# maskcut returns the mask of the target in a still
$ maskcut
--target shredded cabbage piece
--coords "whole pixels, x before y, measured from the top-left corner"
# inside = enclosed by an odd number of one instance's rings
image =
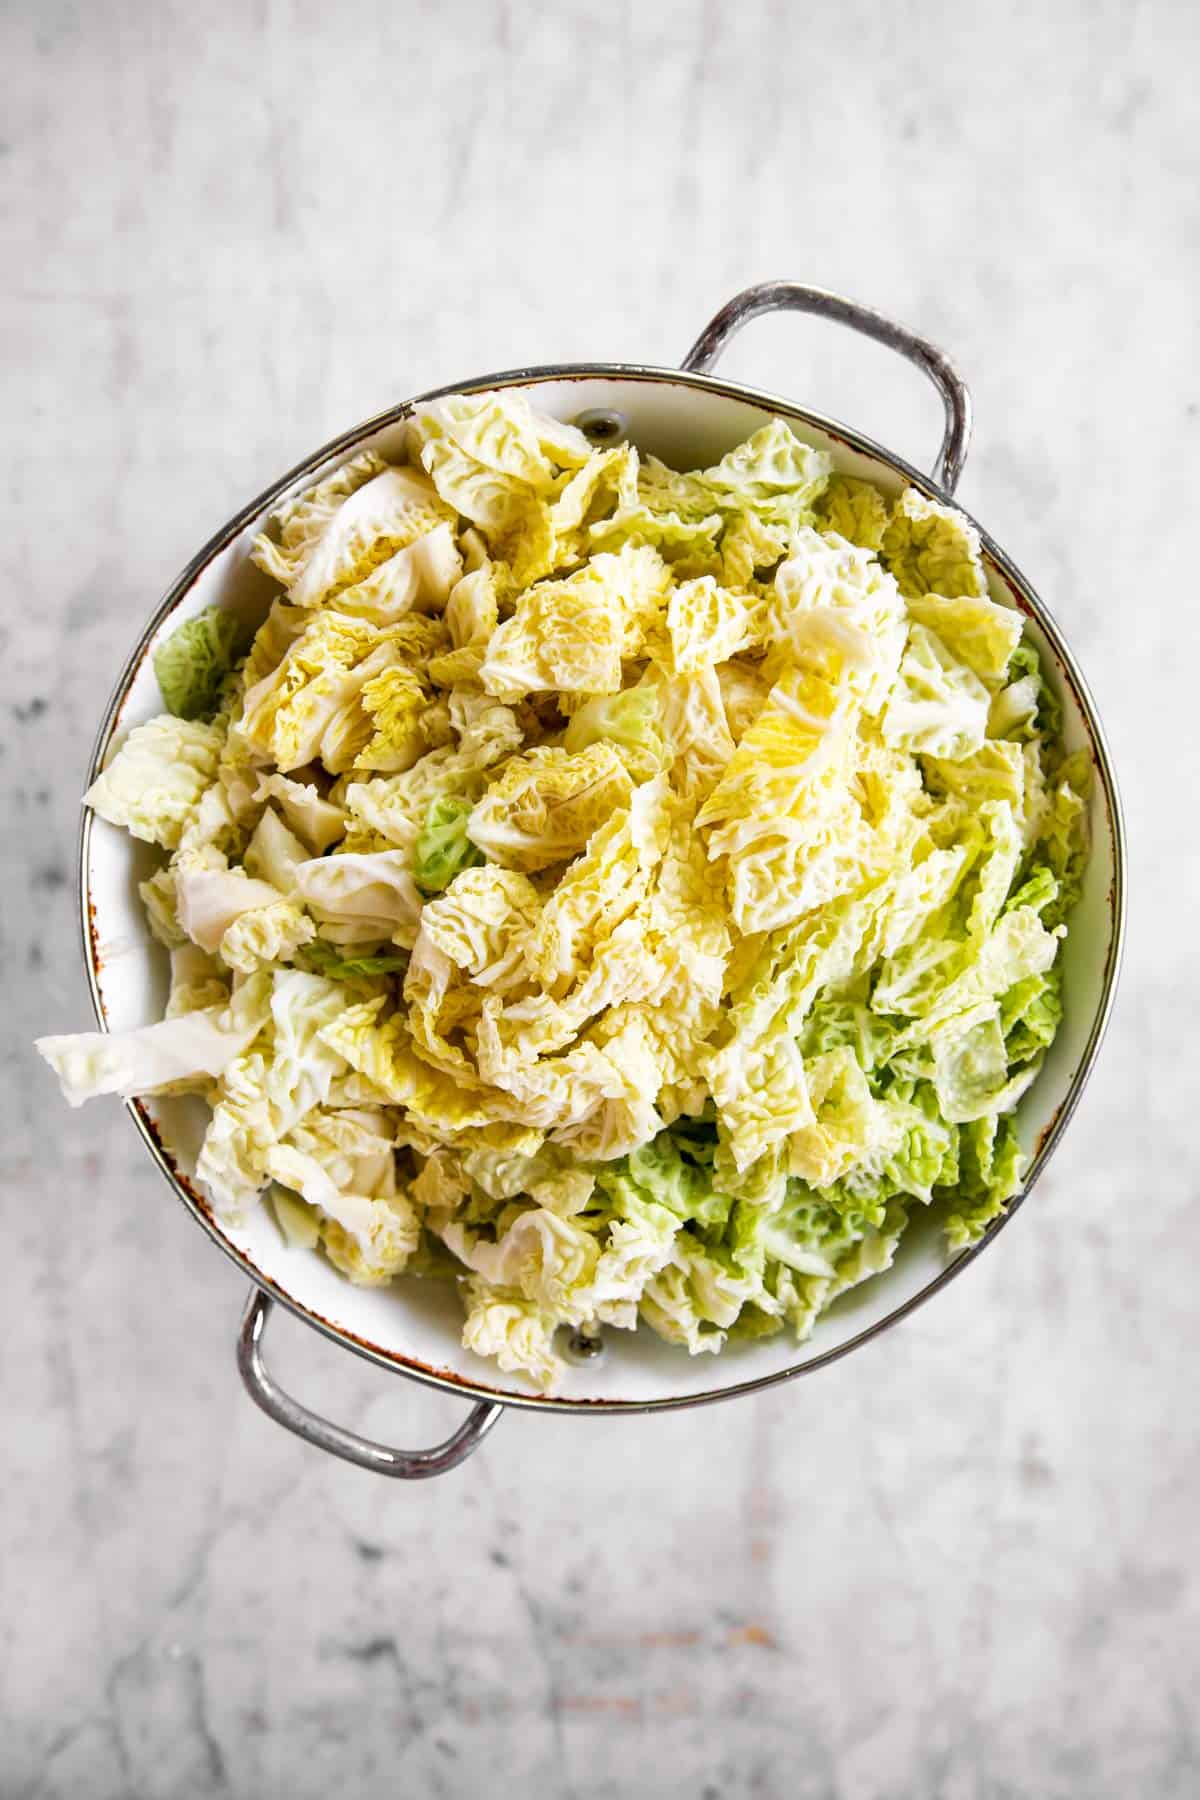
[[[102,818],[129,831],[134,837],[170,850],[178,848],[186,828],[194,819],[201,801],[215,781],[222,745],[222,732],[209,724],[163,715],[133,729],[84,797],[84,803]]]
[[[232,665],[241,628],[236,615],[212,605],[178,627],[154,652],[153,667],[169,713],[187,720],[209,716],[216,712],[222,685]]]
[[[469,1350],[544,1390],[564,1379],[558,1331],[649,1328],[695,1355],[783,1331],[803,1339],[838,1296],[889,1268],[915,1208],[937,1208],[952,1252],[976,1243],[1020,1190],[1024,1161],[1013,1113],[1040,1070],[1064,1014],[1061,949],[1086,868],[1089,765],[1062,744],[1060,705],[1020,614],[991,586],[978,533],[962,515],[911,487],[891,499],[773,419],[709,468],[675,471],[627,444],[603,450],[511,389],[438,398],[409,421],[404,464],[363,452],[281,506],[251,553],[281,590],[248,647],[225,612],[204,612],[167,638],[154,661],[168,712],[132,730],[84,799],[100,816],[160,850],[139,888],[151,932],[171,957],[166,1018],[133,1031],[39,1040],[72,1105],[99,1093],[200,1092],[212,1109],[197,1174],[227,1216],[266,1202],[296,1254],[319,1254],[359,1284],[458,1275]]]

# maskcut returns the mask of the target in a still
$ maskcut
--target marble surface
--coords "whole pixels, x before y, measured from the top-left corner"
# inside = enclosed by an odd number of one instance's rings
[[[823,1800],[1180,1797],[1198,1792],[1196,1113],[1197,676],[1200,630],[1186,526],[1200,476],[1195,290],[1200,274],[1195,85],[1200,13],[1180,0],[802,8],[770,3],[289,5],[18,1],[0,14],[5,249],[0,304],[10,456],[3,488],[4,1186],[0,1795],[42,1800],[234,1795],[472,1796],[494,1786],[585,1800],[634,1795]],[[72,866],[81,772],[106,689],[154,598],[212,527],[312,444],[407,391],[532,359],[676,359],[733,290],[776,274],[814,280],[878,304],[944,343],[974,385],[979,428],[961,493],[1047,594],[1085,665],[1110,729],[1130,820],[1134,907],[1123,991],[1100,1068],[1045,1185],[995,1253],[907,1326],[809,1383],[725,1407],[644,1421],[505,1419],[473,1462],[442,1483],[399,1489],[307,1451],[251,1409],[233,1371],[241,1283],[174,1205],[115,1103],[68,1115],[27,1046],[35,1032],[90,1024],[77,947]],[[815,322],[765,320],[729,353],[731,374],[797,395],[928,457],[937,407],[909,370]],[[359,1365],[286,1320],[274,1334],[274,1360],[295,1389],[369,1431],[417,1444],[452,1426],[462,1407]]]

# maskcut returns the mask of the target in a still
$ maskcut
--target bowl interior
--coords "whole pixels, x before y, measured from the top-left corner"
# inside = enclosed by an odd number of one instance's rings
[[[401,1278],[388,1290],[355,1289],[314,1252],[286,1248],[265,1209],[235,1227],[217,1223],[189,1182],[207,1113],[199,1102],[158,1099],[135,1106],[144,1130],[179,1176],[178,1191],[224,1249],[295,1309],[361,1351],[419,1375],[526,1403],[531,1390],[460,1347],[461,1309],[451,1286]],[[1119,931],[1119,829],[1115,796],[1089,696],[1055,628],[1012,566],[984,540],[993,598],[1029,614],[1028,629],[1059,689],[1069,747],[1089,749],[1098,770],[1091,803],[1093,848],[1083,892],[1064,952],[1064,1021],[1044,1069],[1018,1110],[1018,1130],[1033,1159],[1030,1184],[1045,1164],[1096,1049],[1115,972]],[[917,1216],[891,1270],[842,1297],[799,1348],[786,1334],[694,1359],[642,1327],[636,1333],[608,1332],[604,1356],[569,1369],[558,1404],[662,1405],[715,1396],[817,1365],[903,1313],[951,1271],[934,1218]],[[629,371],[604,375],[491,378],[522,382],[534,404],[565,420],[597,407],[619,411],[638,447],[684,469],[713,461],[776,414],[786,416],[802,439],[831,452],[842,472],[869,478],[891,495],[912,478],[932,492],[929,482],[852,434],[785,406],[696,378]],[[157,856],[97,818],[86,837],[83,878],[98,1001],[108,1027],[119,1029],[161,1018],[167,990],[166,956],[147,931],[136,890]],[[250,539],[280,495],[306,486],[357,448],[371,444],[386,456],[399,454],[402,424],[392,416],[366,426],[277,488],[173,594],[166,614],[141,647],[107,731],[107,745],[163,708],[149,653],[178,623],[214,602],[258,618],[277,589],[248,562]]]

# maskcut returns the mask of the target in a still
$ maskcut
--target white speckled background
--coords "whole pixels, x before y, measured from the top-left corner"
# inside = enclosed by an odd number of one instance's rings
[[[1196,9],[1182,0],[933,5],[597,4],[144,4],[23,0],[2,12],[4,249],[0,272],[9,467],[3,484],[4,1188],[0,1795],[40,1800],[202,1796],[473,1796],[499,1786],[542,1796],[970,1800],[1031,1796],[1180,1800],[1197,1793],[1197,1255],[1196,1072],[1200,615],[1188,531],[1200,480]],[[910,1324],[814,1380],[728,1407],[637,1422],[506,1417],[474,1461],[441,1483],[401,1489],[308,1452],[251,1409],[233,1371],[241,1283],[174,1204],[116,1103],[69,1115],[27,1045],[36,1031],[89,1025],[74,919],[73,858],[80,775],[105,693],[143,617],[185,558],[249,494],[319,440],[410,390],[527,360],[679,358],[715,307],[752,279],[808,278],[877,304],[944,343],[975,387],[979,428],[961,494],[1041,587],[1074,641],[1106,716],[1129,810],[1134,895],[1124,990],[1097,1076],[1047,1180],[995,1252]],[[817,323],[775,318],[746,332],[727,368],[853,420],[906,452],[932,454],[938,409],[913,372]],[[298,1392],[375,1434],[419,1444],[451,1426],[462,1406],[358,1365],[289,1321],[276,1322],[273,1359]]]

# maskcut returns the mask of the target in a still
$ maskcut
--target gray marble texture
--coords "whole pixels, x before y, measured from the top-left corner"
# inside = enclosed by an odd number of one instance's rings
[[[0,13],[4,213],[0,298],[8,456],[2,488],[3,1133],[0,1793],[5,1799],[528,1794],[832,1800],[1100,1800],[1199,1793],[1196,1395],[1198,1212],[1196,1075],[1200,621],[1189,529],[1200,489],[1198,11],[1184,0],[988,4],[464,4],[17,2]],[[193,548],[247,496],[324,437],[411,390],[531,359],[675,359],[733,290],[776,274],[817,281],[879,305],[945,343],[974,385],[979,427],[961,494],[1040,585],[1077,647],[1109,726],[1129,814],[1134,891],[1124,988],[1098,1074],[1043,1188],[992,1255],[910,1324],[811,1382],[726,1407],[634,1422],[508,1417],[472,1463],[440,1484],[400,1489],[306,1451],[251,1409],[232,1365],[242,1284],[175,1206],[116,1102],[69,1115],[27,1045],[36,1032],[89,1025],[74,919],[73,853],[82,768],[106,690],[150,606]],[[917,455],[933,452],[937,407],[911,371],[817,323],[777,318],[750,330],[727,359],[731,374],[803,397]],[[462,1407],[365,1367],[281,1320],[273,1356],[294,1387],[369,1431],[415,1443],[451,1427]]]

